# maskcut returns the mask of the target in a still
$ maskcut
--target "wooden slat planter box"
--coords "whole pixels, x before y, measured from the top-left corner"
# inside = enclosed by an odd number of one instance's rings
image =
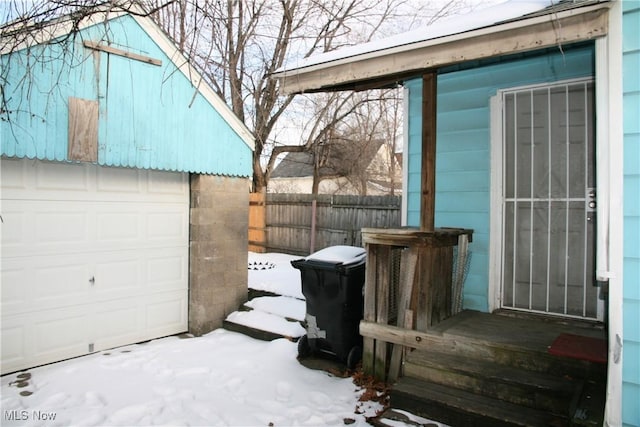
[[[381,325],[392,325],[410,331],[426,332],[429,328],[452,315],[453,248],[461,241],[471,241],[472,230],[445,228],[428,231],[410,228],[392,229],[376,229],[364,228],[362,232],[363,242],[367,251],[367,259],[364,304],[364,318],[361,327],[363,338],[363,370],[381,380],[393,380],[397,377],[401,361],[402,346],[389,344],[397,341],[377,333],[377,329],[369,327],[373,323]],[[395,284],[393,279],[394,263],[399,264],[399,280]]]

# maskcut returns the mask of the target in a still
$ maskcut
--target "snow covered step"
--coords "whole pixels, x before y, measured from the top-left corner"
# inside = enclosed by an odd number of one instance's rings
[[[286,319],[290,319],[298,321],[302,321],[305,319],[306,309],[306,302],[297,298],[282,296],[265,296],[261,297],[257,297],[244,304],[244,306],[250,309],[264,312],[282,317]]]
[[[249,252],[248,277],[249,288],[258,291],[269,292],[274,294],[304,299],[301,289],[301,281],[300,272],[292,267],[291,261],[301,257],[297,256],[275,253],[269,253],[261,254]]]
[[[245,334],[254,338],[268,341],[283,337],[289,339],[296,340],[307,332],[298,321],[289,321],[281,316],[257,310],[251,310],[249,311],[237,311],[232,313],[225,319],[224,324],[225,329]]]

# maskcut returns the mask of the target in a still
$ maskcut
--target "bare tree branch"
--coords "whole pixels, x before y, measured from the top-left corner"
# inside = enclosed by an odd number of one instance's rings
[[[369,114],[375,115],[373,110],[367,111],[363,106],[380,96],[379,92],[357,97],[347,94],[333,94],[323,97],[280,95],[277,81],[268,77],[285,65],[285,61],[299,59],[344,46],[372,40],[381,34],[385,35],[403,19],[412,22],[424,13],[423,19],[435,20],[464,5],[466,0],[451,0],[434,11],[430,3],[413,0],[108,0],[99,3],[94,0],[63,0],[23,2],[12,0],[4,8],[14,21],[0,28],[0,48],[4,53],[52,39],[60,28],[68,29],[66,37],[76,37],[83,19],[107,11],[120,11],[152,17],[175,42],[184,55],[199,69],[206,80],[254,134],[256,143],[253,165],[254,191],[264,190],[279,156],[288,151],[312,151],[333,139],[346,138],[372,140],[379,137],[379,121],[363,119]],[[8,96],[31,97],[28,70],[23,79],[25,86],[20,93],[7,94],[5,88],[7,72],[4,66],[0,76],[0,118],[10,121],[11,117],[5,106]],[[300,145],[289,143],[277,144],[275,136],[283,121],[297,121]],[[35,56],[29,58],[28,68],[52,59]],[[303,104],[314,105],[310,110],[293,111]],[[385,103],[398,103],[394,99],[383,97]],[[392,108],[377,107],[380,110],[398,110],[397,104]],[[355,131],[356,126],[363,126],[367,130]],[[295,113],[296,119],[289,118]]]

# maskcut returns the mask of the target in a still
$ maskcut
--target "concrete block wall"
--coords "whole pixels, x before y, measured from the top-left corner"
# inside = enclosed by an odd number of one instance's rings
[[[198,336],[220,327],[227,315],[238,309],[239,305],[247,300],[248,254],[249,180],[244,178],[192,174],[191,179],[190,239],[189,316],[189,332]]]

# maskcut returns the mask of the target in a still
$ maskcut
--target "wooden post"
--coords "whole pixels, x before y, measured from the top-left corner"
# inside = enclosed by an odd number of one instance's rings
[[[377,287],[376,292],[377,296],[376,301],[376,323],[381,324],[388,324],[389,320],[389,309],[390,279],[391,246],[383,245],[379,245],[377,249],[378,253],[376,269],[376,275]],[[378,341],[375,345],[374,367],[373,376],[379,380],[384,381],[386,377],[387,361],[387,347],[386,343]]]
[[[421,231],[433,231],[435,224],[434,218],[435,208],[436,151],[436,136],[437,106],[436,102],[437,94],[437,72],[431,72],[423,75],[422,102],[422,142],[421,175],[421,194],[420,227]]]
[[[424,332],[428,330],[431,323],[434,301],[432,297],[433,291],[435,272],[438,266],[437,253],[437,248],[430,246],[419,247],[419,268],[420,268],[417,297],[413,302],[414,306],[412,307],[416,314],[415,329]]]
[[[459,313],[462,309],[462,290],[466,267],[468,251],[468,234],[460,234],[458,238],[458,252],[456,269],[453,277],[452,292],[452,315]]]
[[[400,276],[400,296],[398,308],[397,326],[402,328],[409,329],[413,328],[413,312],[410,308],[414,285],[418,254],[415,248],[407,248],[401,259]],[[397,380],[400,370],[404,348],[394,343],[389,364],[388,382],[392,383]]]
[[[364,310],[363,319],[366,322],[376,322],[377,290],[377,282],[376,278],[378,257],[377,249],[378,245],[370,244],[365,244],[367,255],[367,264],[365,272]],[[375,342],[373,338],[364,336],[363,339],[363,348],[362,367],[364,372],[368,374],[372,374],[374,369],[375,349]]]
[[[311,217],[310,240],[310,248],[309,252],[310,254],[315,252],[316,238],[317,228],[316,224],[317,218],[317,199],[315,194],[311,206]]]

